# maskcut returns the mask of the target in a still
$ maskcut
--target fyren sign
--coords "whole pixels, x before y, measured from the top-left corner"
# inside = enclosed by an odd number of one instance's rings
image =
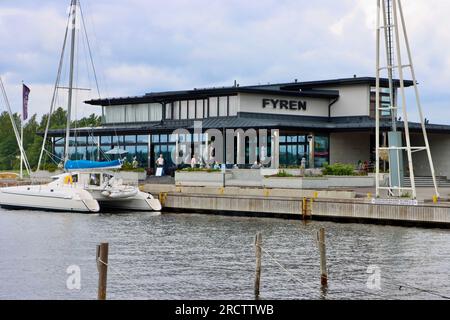
[[[273,99],[268,99],[264,98],[262,101],[262,107],[264,108],[271,107],[274,109],[299,110],[306,110],[306,101],[295,100]]]

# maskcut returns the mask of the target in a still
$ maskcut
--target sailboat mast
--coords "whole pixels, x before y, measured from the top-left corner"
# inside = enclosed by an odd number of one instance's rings
[[[69,141],[70,135],[71,113],[72,102],[73,84],[73,77],[74,61],[75,47],[76,25],[76,9],[78,0],[72,0],[71,5],[71,9],[72,21],[71,26],[72,30],[71,35],[71,42],[70,61],[69,80],[68,99],[67,118],[66,131],[65,142],[65,146],[64,163],[69,159]]]

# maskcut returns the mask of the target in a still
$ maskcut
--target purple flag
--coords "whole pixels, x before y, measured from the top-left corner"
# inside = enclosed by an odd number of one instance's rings
[[[28,102],[30,90],[24,83],[23,85],[23,108],[22,119],[25,120],[28,118]]]

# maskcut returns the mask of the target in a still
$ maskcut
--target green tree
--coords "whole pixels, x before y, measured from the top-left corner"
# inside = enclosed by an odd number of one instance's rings
[[[20,165],[20,151],[12,127],[10,117],[6,111],[0,114],[0,170],[5,170],[18,169]],[[28,158],[31,168],[36,169],[43,141],[43,136],[46,126],[49,114],[44,114],[39,123],[35,114],[24,124],[24,149]],[[63,129],[66,127],[67,113],[62,107],[58,107],[52,114],[50,120],[50,129]],[[71,122],[71,128],[90,127],[96,127],[101,125],[101,117],[93,113],[87,117]],[[53,163],[48,154],[44,152],[43,164],[49,164]],[[19,116],[16,112],[13,116],[20,131],[20,120]],[[47,151],[51,152],[51,146],[49,142],[46,147]]]

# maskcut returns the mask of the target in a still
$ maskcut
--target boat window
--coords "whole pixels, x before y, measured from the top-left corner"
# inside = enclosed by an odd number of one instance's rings
[[[100,174],[90,174],[89,183],[90,185],[94,185],[99,186],[100,184]]]
[[[74,174],[73,176],[72,174],[72,182],[74,183],[78,182],[78,174]]]
[[[112,175],[110,174],[104,173],[103,176],[103,182],[108,182],[112,177]]]

